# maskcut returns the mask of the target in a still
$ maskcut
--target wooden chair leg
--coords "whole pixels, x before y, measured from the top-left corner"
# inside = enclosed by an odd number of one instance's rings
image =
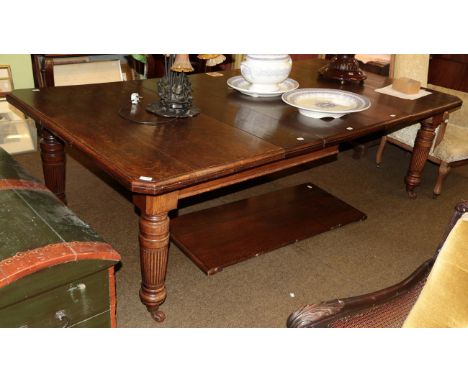
[[[366,154],[368,150],[368,143],[362,143],[364,144],[359,144],[355,146],[354,147],[354,151],[352,156],[354,160],[355,159],[358,160],[364,157]]]
[[[439,167],[437,181],[436,179],[436,184],[434,188],[433,195],[434,198],[436,198],[440,195],[443,181],[444,181],[450,170],[450,164],[446,162],[442,161]]]
[[[384,150],[386,144],[387,138],[386,136],[383,136],[381,139],[376,155],[376,162],[378,166],[381,164]]]

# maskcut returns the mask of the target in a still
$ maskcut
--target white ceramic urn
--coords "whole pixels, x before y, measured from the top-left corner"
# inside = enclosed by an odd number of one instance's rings
[[[261,92],[273,92],[279,90],[279,84],[286,80],[290,73],[292,65],[291,57],[287,54],[247,54],[245,60],[240,63],[241,74],[246,80],[252,84],[249,88],[249,90]]]

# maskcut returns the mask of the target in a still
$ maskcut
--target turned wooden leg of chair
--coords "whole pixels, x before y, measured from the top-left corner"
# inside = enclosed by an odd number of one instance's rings
[[[442,161],[439,167],[437,181],[436,179],[436,184],[434,188],[433,195],[434,198],[436,198],[440,195],[443,182],[448,174],[450,170],[450,164],[446,162]]]
[[[368,143],[362,143],[364,144],[359,144],[355,146],[354,145],[353,151],[354,149],[353,156],[352,154],[353,159],[359,160],[365,156],[368,150]]]
[[[387,138],[386,136],[383,136],[381,139],[376,155],[376,162],[379,167],[380,165],[382,160],[384,149],[386,144]]]

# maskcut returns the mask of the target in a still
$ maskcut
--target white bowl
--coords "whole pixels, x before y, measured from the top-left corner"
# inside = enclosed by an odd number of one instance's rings
[[[280,82],[281,83],[287,79],[291,71],[292,61],[289,55],[285,54],[266,54],[262,55],[256,54],[246,55],[246,59],[240,64],[241,74],[251,84],[249,90],[256,92],[273,92],[278,91]]]
[[[282,95],[283,101],[288,104],[297,108],[302,115],[313,118],[324,118],[328,117],[335,118],[339,118],[344,115],[365,110],[371,106],[370,100],[366,97],[352,92],[334,89],[310,88],[304,88],[291,91]]]

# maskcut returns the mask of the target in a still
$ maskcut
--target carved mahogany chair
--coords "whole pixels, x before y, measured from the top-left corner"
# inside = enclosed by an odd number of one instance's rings
[[[449,113],[444,114],[444,122],[436,129],[436,137],[430,151],[428,160],[439,165],[438,175],[433,192],[435,198],[440,195],[443,182],[451,168],[466,164],[468,163],[468,128],[454,124],[448,123]],[[376,156],[376,164],[381,165],[383,154],[386,143],[389,142],[402,148],[409,151],[413,151],[414,142],[421,124],[416,124],[397,131],[381,138],[380,144]]]
[[[355,297],[333,300],[305,306],[292,313],[287,320],[287,327],[302,328],[327,327],[331,328],[406,327],[468,327],[468,201],[463,201],[457,205],[449,225],[435,253],[434,257],[426,261],[408,277],[396,285],[371,293]]]

